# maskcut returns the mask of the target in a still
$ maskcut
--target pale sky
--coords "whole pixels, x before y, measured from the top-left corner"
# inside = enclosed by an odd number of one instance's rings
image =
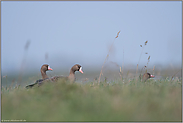
[[[166,65],[173,64],[181,67],[182,62],[182,1],[166,1],[162,2],[154,1],[143,1],[139,2],[129,1],[102,1],[98,2],[94,1],[74,1],[67,2],[65,1],[49,1],[41,2],[35,1],[31,2],[23,1],[16,2],[8,1],[1,1],[1,66],[2,74],[14,71],[19,71],[24,58],[26,61],[25,68],[32,69],[39,72],[40,67],[43,63],[47,63],[55,70],[59,70],[59,68],[66,68],[70,69],[73,64],[78,63],[85,67],[101,67],[104,61],[110,47],[118,31],[121,30],[119,37],[115,40],[112,52],[110,53],[108,61],[115,62],[120,65],[124,61],[125,65],[130,64],[137,65],[142,49],[139,45],[143,45],[146,40],[148,40],[147,44],[144,48],[139,64],[142,65],[146,64],[148,56],[150,55],[150,60],[149,65],[154,66],[155,64]],[[31,41],[27,51],[24,48],[27,41]],[[48,54],[48,59],[45,59],[45,54]],[[123,58],[123,49],[124,51],[124,60]],[[148,55],[144,53],[148,51]]]

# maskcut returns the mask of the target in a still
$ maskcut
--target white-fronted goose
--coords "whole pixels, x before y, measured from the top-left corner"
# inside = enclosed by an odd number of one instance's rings
[[[49,78],[46,73],[46,71],[51,70],[52,71],[54,69],[50,68],[51,67],[47,64],[43,64],[45,65],[42,65],[41,69],[40,72],[41,70],[42,79],[44,79]]]
[[[68,80],[72,82],[74,82],[76,78],[75,77],[75,72],[78,71],[82,73],[83,73],[81,65],[77,64],[76,64],[70,69],[70,73],[69,76],[66,77],[62,76],[55,76],[51,78],[51,81],[57,81],[59,79],[64,79]]]
[[[26,88],[32,87],[37,84],[42,84],[40,83],[46,79],[50,79],[49,78],[46,73],[46,71],[51,70],[51,71],[54,69],[50,68],[51,67],[47,64],[43,64],[45,65],[42,65],[41,69],[40,69],[42,77],[43,78],[38,80],[34,83],[26,86]]]
[[[145,73],[143,76],[142,81],[144,81],[144,83],[147,79],[151,78],[154,78],[156,76],[149,74],[151,73]]]

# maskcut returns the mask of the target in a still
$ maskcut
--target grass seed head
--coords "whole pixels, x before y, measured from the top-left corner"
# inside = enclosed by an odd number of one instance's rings
[[[120,30],[117,34],[118,35],[114,38],[117,38],[120,32]]]
[[[147,40],[145,43],[145,46],[148,42]]]
[[[150,55],[148,58],[149,61],[150,57]]]
[[[153,72],[155,69],[155,65],[153,68]]]

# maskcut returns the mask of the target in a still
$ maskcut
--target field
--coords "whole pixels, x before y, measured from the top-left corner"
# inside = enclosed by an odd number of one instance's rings
[[[109,55],[111,47],[102,66],[101,70],[91,73],[91,71],[85,69],[83,75],[76,73],[77,80],[74,84],[64,80],[60,80],[54,83],[45,83],[40,87],[35,87],[27,90],[24,86],[40,78],[38,75],[26,76],[22,74],[17,81],[18,75],[11,76],[3,76],[1,86],[1,117],[2,121],[16,121],[39,122],[57,122],[72,121],[83,122],[81,121],[89,122],[93,121],[120,122],[144,122],[142,121],[151,122],[182,122],[182,87],[181,68],[167,67],[169,69],[161,69],[160,66],[155,69],[148,69],[147,67],[151,56],[148,57],[146,66],[138,66],[144,49],[148,41],[146,41],[144,45],[140,45],[142,49],[136,69],[130,70],[129,68],[123,70],[124,66],[124,62],[120,68],[116,63],[118,70],[107,69],[104,67]],[[155,79],[149,79],[145,82],[141,82],[139,75],[144,73],[145,70],[156,76]],[[120,32],[119,30],[115,38],[117,38]],[[66,74],[56,74],[59,75],[68,75]],[[108,66],[112,65],[105,65]]]
[[[138,122],[147,121],[145,122],[156,121],[160,122],[164,121],[168,122],[172,121],[177,122],[182,122],[182,79],[171,79],[171,76],[163,79],[150,79],[146,82],[142,82],[138,79],[136,82],[135,78],[127,79],[120,78],[113,80],[107,81],[103,78],[99,85],[97,81],[77,82],[73,84],[66,81],[61,80],[56,83],[45,83],[43,86],[30,89],[26,89],[20,86],[12,87],[7,87],[3,86],[1,90],[1,117],[2,121],[20,121],[39,122],[43,121],[45,122],[74,121],[114,121],[118,121],[125,122],[129,121]]]

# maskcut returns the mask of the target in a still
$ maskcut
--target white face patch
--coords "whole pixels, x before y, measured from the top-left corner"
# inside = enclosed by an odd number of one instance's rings
[[[49,65],[48,67],[48,70],[53,70],[52,67],[51,69]]]
[[[153,78],[156,77],[154,75],[150,75],[152,79]]]
[[[80,67],[79,72],[81,72],[83,75],[82,67]]]

